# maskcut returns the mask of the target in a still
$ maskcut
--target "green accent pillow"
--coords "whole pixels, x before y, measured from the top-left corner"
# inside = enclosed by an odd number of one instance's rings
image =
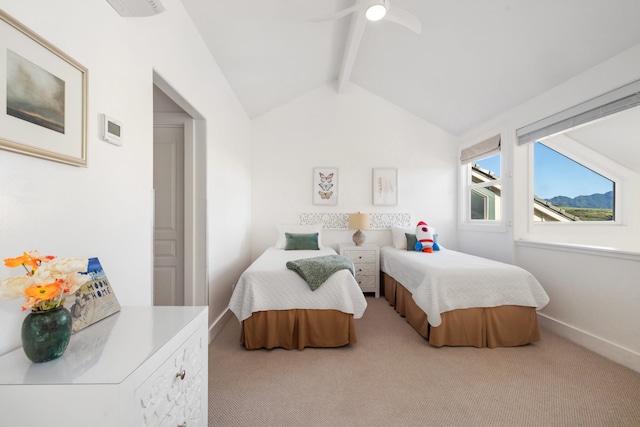
[[[319,250],[318,239],[319,233],[303,234],[285,233],[285,237],[286,241],[284,250]]]
[[[415,246],[417,242],[417,238],[415,234],[405,233],[405,234],[407,241],[407,246],[406,250],[409,251],[415,251]]]

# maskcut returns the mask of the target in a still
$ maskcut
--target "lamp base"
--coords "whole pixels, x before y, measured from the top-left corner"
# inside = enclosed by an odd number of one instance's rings
[[[358,229],[354,234],[352,239],[356,246],[362,246],[366,239],[366,237],[364,233],[360,230]]]

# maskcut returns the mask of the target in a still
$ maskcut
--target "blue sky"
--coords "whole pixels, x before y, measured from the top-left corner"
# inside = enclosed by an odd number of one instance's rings
[[[535,172],[534,181],[534,192],[539,197],[547,199],[557,196],[566,196],[571,198],[582,195],[589,195],[599,193],[603,194],[613,190],[613,182],[541,144],[535,144],[534,151]],[[483,168],[490,170],[500,176],[500,166],[497,156],[475,162]]]

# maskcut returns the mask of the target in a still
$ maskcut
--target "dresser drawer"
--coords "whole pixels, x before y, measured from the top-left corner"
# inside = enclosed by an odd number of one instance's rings
[[[354,264],[362,262],[365,263],[376,263],[376,251],[366,250],[350,250],[344,252],[344,256],[350,259]]]
[[[197,333],[192,336],[149,377],[136,391],[137,425],[142,426],[161,426],[196,425],[202,422],[201,417],[202,410],[200,397],[203,387],[207,386],[202,379],[203,366],[204,362],[202,358],[202,334]]]

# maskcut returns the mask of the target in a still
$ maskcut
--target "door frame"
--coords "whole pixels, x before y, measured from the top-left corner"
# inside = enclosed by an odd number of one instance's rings
[[[208,306],[207,266],[206,187],[207,178],[206,169],[206,123],[202,116],[171,87],[165,80],[154,71],[153,83],[179,106],[183,109],[185,113],[154,113],[154,125],[182,125],[184,129],[184,301],[185,306]]]

